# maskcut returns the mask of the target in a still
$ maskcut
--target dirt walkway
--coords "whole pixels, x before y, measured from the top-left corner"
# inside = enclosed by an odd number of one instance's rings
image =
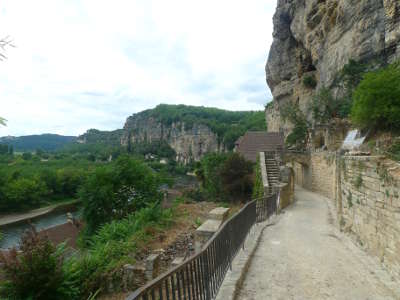
[[[340,299],[359,300],[369,299],[373,300],[386,299],[400,299],[400,295],[395,294],[378,275],[378,271],[374,272],[369,261],[363,256],[362,251],[358,255],[356,247],[351,248],[343,237],[334,229],[327,204],[325,198],[302,189],[296,189],[296,196],[297,202],[283,214],[277,224],[269,228],[264,233],[260,244],[251,263],[249,270],[239,295],[239,299],[308,299]]]

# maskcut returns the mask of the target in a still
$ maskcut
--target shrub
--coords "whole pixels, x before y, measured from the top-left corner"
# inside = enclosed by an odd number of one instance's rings
[[[36,207],[40,205],[49,192],[44,182],[37,178],[33,179],[23,178],[16,178],[18,179],[8,181],[4,188],[5,200],[6,201],[4,204],[7,209],[16,209],[20,208],[27,209],[32,207]]]
[[[398,63],[373,72],[367,73],[353,94],[353,101],[354,101],[351,113],[353,123],[359,126],[364,127],[372,126],[384,129],[400,129],[400,68]]]
[[[195,171],[196,176],[201,183],[203,189],[207,195],[209,197],[213,199],[220,199],[224,198],[222,183],[221,178],[219,172],[222,166],[227,159],[229,155],[218,153],[209,153],[203,157],[200,164]]]
[[[339,76],[341,81],[344,83],[344,87],[351,93],[358,85],[362,80],[364,75],[367,71],[368,67],[368,65],[360,62],[358,62],[352,59],[350,59],[348,63],[344,66]]]
[[[282,108],[281,113],[284,120],[289,120],[294,126],[292,132],[287,136],[286,140],[286,144],[289,146],[304,149],[308,141],[308,135],[309,125],[303,112],[300,110],[298,105],[292,105],[288,104]]]
[[[225,194],[230,197],[227,199],[234,200],[240,199],[243,202],[248,199],[249,199],[252,192],[253,181],[252,177],[253,171],[253,162],[247,161],[244,157],[237,153],[232,153],[223,164],[221,169],[219,173]]]
[[[133,212],[151,203],[161,201],[161,195],[158,189],[159,182],[157,177],[144,163],[125,156],[120,156],[113,168],[107,167],[97,168],[86,180],[79,193],[84,205],[83,216],[87,226],[87,230],[89,234],[94,232],[100,225],[115,219],[120,219]]]
[[[317,82],[314,76],[312,75],[308,75],[304,76],[303,80],[303,84],[305,87],[314,89],[317,85]]]
[[[41,237],[33,230],[22,237],[20,251],[19,253],[14,247],[7,256],[0,254],[0,261],[4,264],[3,269],[5,280],[1,286],[1,293],[8,298],[17,299],[72,299],[77,297],[77,290],[72,286],[68,280],[68,276],[64,273],[63,266],[63,254],[64,250],[63,246],[56,248],[47,238]]]
[[[102,225],[94,235],[89,239],[88,248],[81,255],[72,257],[67,264],[68,273],[76,274],[76,281],[79,282],[81,298],[87,299],[87,296],[99,290],[103,290],[107,288],[107,284],[111,281],[115,282],[117,290],[122,281],[120,270],[123,264],[130,263],[134,263],[132,256],[138,248],[139,243],[144,243],[152,238],[149,228],[153,232],[158,229],[161,230],[171,224],[173,215],[170,209],[164,210],[158,205],[152,205],[128,215],[120,220],[115,220],[109,223]]]
[[[203,157],[196,170],[196,175],[202,184],[202,188],[207,196],[211,199],[219,201],[224,201],[230,199],[237,200],[238,198],[247,199],[251,194],[253,182],[252,178],[253,170],[253,166],[251,162],[245,160],[243,157],[236,153],[210,153]]]
[[[399,161],[400,161],[400,141],[396,141],[398,142],[393,143],[389,149],[389,153],[392,159]]]
[[[261,170],[260,165],[260,160],[258,156],[257,161],[255,167],[255,172],[254,170],[255,175],[253,191],[252,195],[253,199],[255,199],[260,198],[264,196],[264,188],[262,180]]]

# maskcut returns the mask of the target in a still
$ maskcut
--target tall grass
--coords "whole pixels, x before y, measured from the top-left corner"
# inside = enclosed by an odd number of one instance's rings
[[[152,238],[148,232],[149,227],[153,231],[158,229],[160,230],[168,226],[172,223],[173,212],[169,209],[164,211],[159,205],[154,205],[138,211],[121,220],[116,220],[104,225],[90,238],[86,244],[86,248],[79,254],[71,258],[67,263],[66,267],[72,279],[79,283],[79,287],[81,295],[87,297],[90,293],[94,293],[99,290],[105,291],[108,284],[112,283],[115,288],[118,289],[122,278],[121,267],[127,263],[135,263],[134,256],[140,246]]]

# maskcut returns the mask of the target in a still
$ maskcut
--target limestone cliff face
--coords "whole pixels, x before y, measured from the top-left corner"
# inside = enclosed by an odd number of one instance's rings
[[[187,163],[192,160],[196,161],[200,160],[203,155],[209,152],[223,151],[223,145],[219,144],[217,135],[208,127],[202,124],[194,124],[189,127],[182,122],[178,122],[166,125],[154,118],[145,116],[139,113],[133,115],[127,119],[124,128],[124,132],[121,140],[121,144],[127,146],[129,138],[134,148],[134,143],[143,142],[166,141],[175,151],[177,155],[176,160],[183,163]]]
[[[290,125],[281,120],[280,108],[288,103],[298,103],[301,110],[306,113],[308,104],[314,93],[318,88],[323,86],[330,87],[339,71],[352,59],[359,61],[367,61],[377,58],[390,63],[400,58],[400,0],[279,0],[274,18],[274,39],[266,67],[267,82],[274,96],[274,103],[267,108],[266,115],[269,131],[290,130]],[[315,90],[303,86],[302,80],[304,75],[314,75],[318,83]]]

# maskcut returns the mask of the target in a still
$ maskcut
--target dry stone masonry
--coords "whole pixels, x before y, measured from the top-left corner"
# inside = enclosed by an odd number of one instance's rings
[[[331,200],[336,208],[341,229],[351,235],[357,243],[371,254],[378,257],[381,261],[394,276],[400,279],[400,164],[380,156],[340,156],[334,152],[311,153],[310,165],[295,164],[295,181],[301,185],[327,197]]]

